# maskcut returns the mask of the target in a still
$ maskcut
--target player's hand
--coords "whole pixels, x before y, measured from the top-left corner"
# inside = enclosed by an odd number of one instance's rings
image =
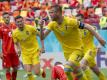
[[[100,39],[99,41],[101,45],[105,47],[106,41],[104,39]]]
[[[45,53],[45,49],[43,49],[42,48],[41,53]]]
[[[39,51],[39,55],[42,55],[40,54],[45,53],[45,49],[43,48],[42,47]]]
[[[3,59],[3,55],[4,54],[0,53],[0,58]]]

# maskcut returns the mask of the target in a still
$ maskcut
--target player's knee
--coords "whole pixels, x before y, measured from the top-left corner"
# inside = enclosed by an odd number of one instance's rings
[[[36,70],[34,73],[36,74],[34,75],[40,76],[40,70]]]
[[[6,68],[6,70],[5,68],[6,72],[10,72],[10,68]]]
[[[83,65],[88,65],[88,60],[84,58],[82,59],[80,64]]]
[[[80,67],[83,69],[81,70],[85,70],[87,67],[87,61],[84,59],[83,59],[80,64]]]
[[[17,72],[18,68],[16,67],[12,69],[14,70],[12,71]]]
[[[87,66],[86,65],[82,65],[80,66],[82,70],[86,70],[87,68]]]
[[[17,69],[13,69],[13,72],[17,72]]]

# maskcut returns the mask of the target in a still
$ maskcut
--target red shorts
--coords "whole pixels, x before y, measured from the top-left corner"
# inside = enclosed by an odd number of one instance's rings
[[[2,61],[3,68],[18,67],[19,65],[19,58],[17,54],[6,54],[8,55],[4,55],[3,58],[3,63]]]

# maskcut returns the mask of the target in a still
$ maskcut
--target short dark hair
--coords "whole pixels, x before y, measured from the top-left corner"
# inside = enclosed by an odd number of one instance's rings
[[[59,62],[55,62],[54,66],[55,64],[55,66],[63,63]]]
[[[19,15],[15,17],[15,21],[20,18],[24,19],[23,18],[23,17]]]
[[[7,13],[9,16],[9,13],[7,12],[3,12],[2,16],[6,15]]]
[[[51,8],[55,8],[57,12],[58,11],[62,12],[62,7],[60,5],[56,4],[52,6],[51,7]]]

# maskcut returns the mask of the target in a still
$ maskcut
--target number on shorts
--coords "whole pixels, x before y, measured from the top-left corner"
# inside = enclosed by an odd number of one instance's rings
[[[83,58],[82,57],[81,55],[77,55],[76,61],[80,62],[79,61]]]

